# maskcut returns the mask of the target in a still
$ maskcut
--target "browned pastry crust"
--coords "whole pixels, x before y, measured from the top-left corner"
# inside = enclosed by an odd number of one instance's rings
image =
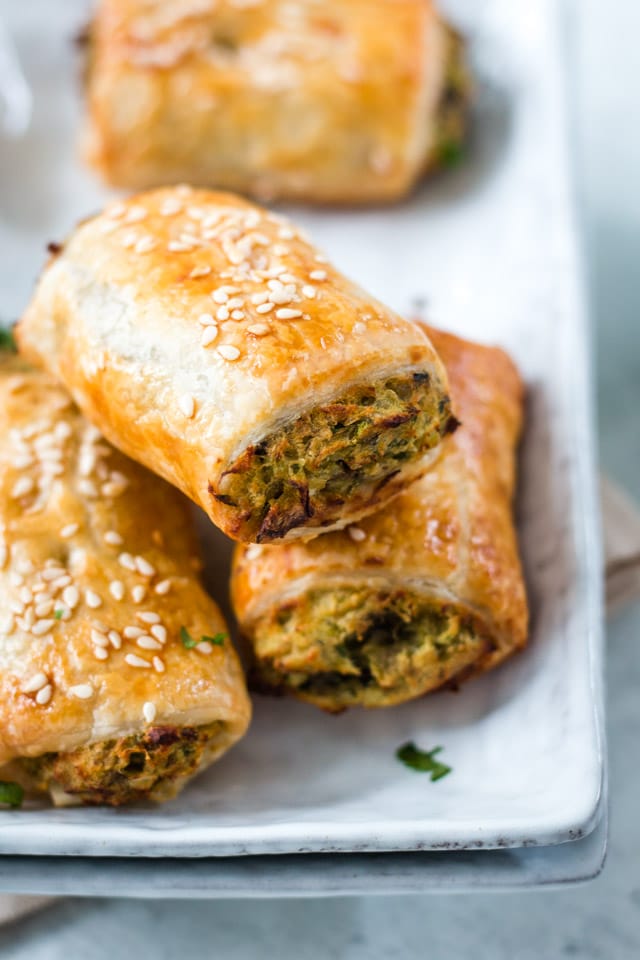
[[[515,367],[504,351],[471,343],[432,329],[430,336],[448,370],[454,409],[462,424],[443,446],[443,453],[432,469],[385,510],[344,531],[323,536],[307,544],[238,547],[232,578],[232,596],[241,628],[254,646],[257,682],[263,687],[286,691],[331,711],[355,704],[382,706],[401,702],[497,665],[526,643],[528,612],[511,506],[515,483],[515,451],[521,427],[523,387]]]
[[[262,542],[313,535],[351,522],[382,506],[426,469],[425,456],[449,429],[450,413],[446,373],[426,335],[347,280],[286,220],[231,195],[176,187],[139,195],[82,224],[49,263],[17,331],[21,351],[63,381],[86,416],[119,448],[181,489],[205,510],[216,525],[234,539]]]
[[[65,392],[47,375],[30,369],[21,361],[0,353],[0,765],[3,779],[11,776],[31,788],[50,792],[57,802],[120,803],[142,798],[163,799],[176,793],[189,776],[221,755],[244,734],[251,715],[241,667],[219,610],[200,585],[197,573],[200,563],[187,504],[178,492],[109,446],[96,429],[84,419]],[[185,647],[179,632],[183,626],[195,643]]]
[[[394,200],[406,193],[424,171],[446,161],[463,134],[468,84],[459,40],[438,16],[429,0],[261,0],[101,0],[91,29],[87,78],[88,123],[84,153],[105,179],[118,186],[140,189],[181,181],[250,193],[261,199],[290,198],[319,202],[359,203]]]

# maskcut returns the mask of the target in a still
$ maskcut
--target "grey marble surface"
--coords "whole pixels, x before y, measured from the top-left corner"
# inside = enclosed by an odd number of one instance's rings
[[[553,960],[565,957],[635,960],[640,954],[640,775],[637,764],[637,742],[640,717],[640,661],[636,654],[640,617],[638,605],[610,625],[608,637],[609,731],[611,774],[611,836],[609,856],[603,875],[588,885],[557,892],[327,901],[225,902],[66,901],[0,931],[0,956],[9,960],[54,960],[67,956],[98,960],[114,955],[162,958],[244,958],[280,956],[285,960],[411,958],[470,960]],[[636,45],[640,29],[640,7],[635,0],[581,0],[572,33],[574,102],[576,106],[576,155],[584,211],[588,277],[595,325],[602,465],[640,500],[640,449],[638,423],[640,404],[640,272],[637,267],[640,244],[640,132],[636,120],[640,107],[640,73]]]

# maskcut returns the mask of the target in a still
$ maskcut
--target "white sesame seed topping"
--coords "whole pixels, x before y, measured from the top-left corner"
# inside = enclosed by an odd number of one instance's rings
[[[49,599],[39,603],[35,607],[35,613],[38,618],[46,617],[51,611],[53,607],[53,601]]]
[[[193,418],[195,414],[195,400],[191,394],[183,394],[178,401],[178,405],[181,412],[188,418]]]
[[[156,574],[156,570],[154,566],[142,556],[136,556],[135,560],[136,568],[141,575],[148,577],[152,577]]]
[[[285,308],[281,308],[276,311],[276,317],[283,320],[294,319],[302,316],[302,311],[297,309]]]
[[[274,304],[271,302],[263,303],[256,308],[256,312],[260,314],[265,314],[269,312],[274,308]]]
[[[169,196],[162,204],[160,211],[161,216],[172,216],[178,213],[182,210],[182,204],[175,198]]]
[[[121,649],[122,640],[120,634],[115,630],[110,630],[108,634],[108,638],[112,646],[117,650]]]
[[[104,533],[104,539],[107,544],[115,546],[120,546],[123,542],[123,538],[115,531],[111,530]]]
[[[252,294],[250,298],[252,303],[255,305],[260,305],[266,302],[268,298],[268,294],[265,292],[258,292]]]
[[[215,325],[216,321],[211,313],[204,313],[199,316],[198,321],[203,326]]]
[[[138,604],[142,602],[145,598],[146,594],[146,588],[142,585],[138,584],[133,587],[131,592],[134,603]]]
[[[137,639],[136,643],[140,648],[150,650],[161,650],[163,645],[155,639],[147,635],[145,635]]]
[[[146,701],[143,706],[143,716],[145,720],[149,723],[153,723],[156,717],[156,713],[157,713],[155,704],[149,701]]]
[[[348,533],[351,539],[355,542],[363,542],[366,538],[366,534],[361,528],[354,526],[350,526],[348,529]]]
[[[34,489],[34,482],[32,478],[27,476],[23,476],[18,479],[14,485],[11,492],[11,497],[14,499],[18,499],[29,494]]]
[[[208,275],[211,271],[211,267],[208,265],[201,265],[193,268],[190,272],[189,276],[194,279]]]
[[[224,359],[228,361],[236,361],[240,356],[240,350],[233,345],[228,344],[224,344],[217,348],[218,354]]]
[[[196,649],[200,652],[204,654],[210,654],[213,649],[212,644],[207,641],[202,641],[196,645]]]
[[[36,695],[35,699],[38,704],[42,706],[46,705],[51,699],[53,691],[52,685],[48,683],[38,691]]]
[[[162,673],[165,671],[165,665],[163,660],[157,656],[153,656],[153,666],[157,673]]]
[[[78,605],[80,597],[78,588],[74,586],[70,586],[64,589],[62,596],[63,601],[70,609],[74,609]]]
[[[244,319],[245,315],[243,311],[239,309],[234,309],[231,314],[231,319],[238,321]]]
[[[203,331],[201,337],[201,343],[204,348],[208,346],[215,341],[218,335],[218,328],[215,326],[207,326]]]
[[[252,334],[256,336],[264,336],[270,332],[270,328],[265,324],[260,323],[256,323],[248,326],[247,331]]]
[[[63,527],[60,532],[60,536],[65,539],[74,536],[77,532],[80,526],[76,523],[71,523]]]
[[[96,609],[102,606],[102,598],[94,591],[88,588],[85,593],[85,599],[88,606],[93,609]]]
[[[140,222],[147,217],[147,211],[145,207],[138,205],[134,205],[129,208],[125,217],[125,222],[130,223]]]
[[[168,244],[168,250],[171,252],[185,252],[191,250],[194,244],[177,241],[170,241]]]
[[[130,653],[125,656],[125,662],[129,665],[133,667],[142,668],[151,668],[151,663],[145,659],[135,654]]]
[[[161,643],[165,643],[167,639],[167,631],[165,627],[161,624],[154,624],[150,629],[150,633]]]
[[[103,647],[96,647],[93,649],[93,653],[96,659],[101,660],[106,660],[108,657],[108,650]]]
[[[43,636],[49,633],[55,624],[55,620],[51,619],[42,619],[36,621],[31,628],[32,635],[37,636]]]
[[[227,301],[226,305],[229,310],[241,309],[244,305],[243,298],[235,297]]]
[[[96,619],[92,621],[92,625],[95,630],[102,634],[107,634],[109,629],[108,625],[101,621]]]
[[[144,630],[137,626],[129,625],[124,628],[123,632],[125,639],[136,639],[145,634],[145,630]]]
[[[315,270],[311,271],[309,275],[310,279],[317,281],[323,281],[327,279],[327,275],[326,271],[322,270]]]
[[[109,586],[109,590],[112,597],[117,601],[121,601],[124,599],[125,591],[124,584],[120,580],[115,580],[110,582]]]
[[[216,315],[217,321],[223,322],[229,319],[229,311],[227,307],[223,305],[218,308]]]
[[[55,592],[71,584],[73,580],[69,574],[58,577],[50,583],[50,588]]]
[[[157,595],[165,595],[170,591],[171,582],[168,578],[156,584],[154,590]]]
[[[109,642],[107,637],[103,633],[96,630],[92,629],[90,634],[92,642],[97,646],[107,647]]]
[[[25,694],[34,693],[40,690],[49,682],[47,675],[43,672],[38,672],[29,679],[21,688],[21,692]]]
[[[150,624],[156,624],[160,623],[161,619],[157,613],[145,611],[146,612],[140,612],[136,614],[137,618],[142,622]]]
[[[21,587],[19,593],[19,597],[20,601],[24,604],[28,604],[32,602],[32,593],[29,587],[25,585],[26,586]]]
[[[59,567],[50,567],[41,572],[41,576],[44,581],[50,582],[59,578],[60,577],[65,575],[65,570]]]
[[[121,566],[133,572],[137,571],[134,558],[131,554],[126,552],[122,552],[118,557],[118,561]]]
[[[75,685],[69,688],[68,693],[72,696],[78,699],[85,700],[90,699],[94,693],[94,689],[90,684],[86,683],[87,684],[81,684]]]
[[[304,285],[302,289],[303,294],[306,298],[310,299],[314,299],[316,295],[316,288],[312,286],[308,285]]]
[[[78,484],[78,489],[80,493],[89,498],[95,498],[98,496],[98,492],[97,488],[93,482],[87,479],[81,479]]]
[[[134,247],[135,252],[140,253],[144,253],[149,252],[157,246],[157,242],[151,235],[145,235],[138,240]]]
[[[225,290],[221,289],[216,289],[212,294],[213,300],[218,304],[226,304],[229,299],[229,295]]]

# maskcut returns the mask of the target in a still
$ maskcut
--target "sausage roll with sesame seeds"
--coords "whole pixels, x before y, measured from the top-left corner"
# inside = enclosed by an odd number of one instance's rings
[[[440,19],[431,0],[234,0],[101,0],[88,34],[86,81],[88,120],[83,147],[87,159],[111,184],[136,190],[183,181],[252,194],[262,200],[289,198],[321,203],[359,203],[389,201],[402,197],[425,172],[457,160],[464,136],[470,87],[461,38]]]
[[[198,557],[187,504],[178,492],[109,446],[50,377],[5,354],[0,356],[0,778],[35,792],[48,793],[55,802],[120,805],[140,799],[164,800],[174,795],[190,777],[221,755],[245,733],[251,713],[244,678],[220,611],[201,586],[197,577]]]
[[[425,332],[377,302],[344,277],[287,221],[235,196],[177,187],[139,195],[82,224],[50,262],[16,333],[22,350],[65,384],[84,413],[116,446],[186,492],[229,537],[246,542],[266,542],[310,536],[352,522],[382,506],[425,471],[429,454],[453,426],[445,371]]]
[[[515,480],[515,452],[521,424],[522,384],[510,359],[500,349],[480,346],[434,330],[429,333],[448,369],[454,408],[463,425],[447,440],[436,466],[394,502],[393,507],[341,532],[329,534],[306,544],[237,547],[232,578],[232,594],[241,629],[251,642],[255,656],[255,679],[258,689],[286,692],[333,712],[355,704],[370,707],[394,705],[495,666],[526,643],[528,613],[511,506]]]

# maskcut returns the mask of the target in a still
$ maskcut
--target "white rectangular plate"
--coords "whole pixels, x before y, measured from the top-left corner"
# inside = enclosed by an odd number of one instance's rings
[[[0,853],[125,857],[192,857],[311,852],[350,852],[498,848],[559,843],[584,836],[593,828],[603,786],[600,559],[594,479],[586,321],[576,252],[567,157],[561,54],[553,0],[522,4],[460,0],[456,5],[470,34],[480,83],[471,155],[461,168],[425,185],[406,203],[380,211],[291,211],[339,266],[390,305],[410,315],[423,302],[430,321],[476,339],[502,344],[515,357],[530,387],[517,512],[533,613],[530,649],[500,670],[470,684],[458,694],[444,693],[392,710],[327,716],[309,706],[257,697],[254,724],[246,739],[175,801],[161,808],[30,810],[0,813]],[[80,109],[70,39],[81,23],[86,3],[3,3],[0,8],[14,34],[35,92],[35,118],[27,138],[0,149],[0,309],[9,319],[23,307],[41,263],[45,241],[62,239],[76,220],[100,207],[107,196],[75,159],[74,146]],[[410,738],[426,749],[440,744],[454,772],[436,784],[398,764],[394,750]],[[226,598],[228,545],[212,531],[207,534],[210,584],[221,601]]]

